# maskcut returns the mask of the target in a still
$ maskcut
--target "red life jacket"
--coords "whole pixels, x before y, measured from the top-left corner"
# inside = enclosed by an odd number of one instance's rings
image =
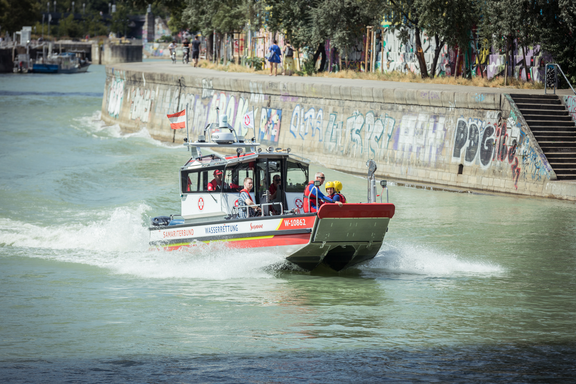
[[[308,213],[308,207],[310,198],[314,204],[316,204],[317,199],[318,201],[318,206],[316,207],[311,204],[310,205],[310,212],[317,212],[317,210],[324,202],[318,198],[319,199],[312,197],[311,199],[310,196],[311,192],[310,191],[310,185],[314,185],[314,181],[310,181],[307,185],[304,191],[303,196],[303,209],[305,213]],[[318,196],[316,192],[316,197]]]
[[[336,196],[337,194],[340,198],[340,200],[342,203],[346,203],[346,199],[344,195],[340,193],[335,193]]]

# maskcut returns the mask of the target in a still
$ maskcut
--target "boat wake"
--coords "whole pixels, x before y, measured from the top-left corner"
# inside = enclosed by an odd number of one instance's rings
[[[492,276],[505,272],[504,268],[488,261],[473,261],[464,259],[455,254],[447,254],[430,249],[423,246],[400,244],[385,244],[374,259],[362,265],[361,269],[366,272],[373,272],[382,271],[390,273],[399,274],[424,275],[429,277],[460,276]]]
[[[74,122],[72,126],[75,129],[85,132],[95,138],[102,139],[128,139],[135,138],[144,139],[144,141],[157,147],[172,149],[182,149],[182,145],[162,142],[152,138],[146,127],[141,128],[138,132],[129,133],[123,132],[118,124],[108,125],[103,121],[101,119],[101,111],[97,111],[89,116],[81,116],[73,119]]]
[[[224,244],[216,243],[200,247],[186,248],[173,252],[150,250],[148,245],[149,237],[147,226],[149,219],[145,213],[151,208],[143,204],[134,209],[117,208],[109,212],[99,214],[100,219],[84,224],[79,216],[76,223],[45,226],[5,218],[0,220],[0,249],[9,247],[12,255],[88,265],[104,268],[115,274],[133,275],[140,278],[175,279],[223,280],[241,278],[273,278],[279,270],[284,269],[284,258],[268,250],[242,250],[225,248]]]

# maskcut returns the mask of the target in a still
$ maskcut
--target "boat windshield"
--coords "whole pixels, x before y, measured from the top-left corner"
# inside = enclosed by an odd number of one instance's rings
[[[302,193],[305,187],[308,183],[309,178],[308,173],[308,166],[304,164],[289,160],[287,162],[287,173],[286,192],[298,192]]]

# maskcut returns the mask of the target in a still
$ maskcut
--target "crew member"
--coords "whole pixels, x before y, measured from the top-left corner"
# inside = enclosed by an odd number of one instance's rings
[[[227,183],[223,182],[223,173],[222,171],[217,169],[213,172],[214,178],[208,185],[208,191],[220,191],[224,188],[229,188],[229,186]]]
[[[325,175],[321,172],[317,172],[315,175],[315,180],[309,182],[304,191],[303,204],[303,208],[305,213],[312,212],[316,212],[324,202],[334,203],[335,201],[328,197],[322,194],[318,188],[314,186],[314,181],[319,181],[321,186],[325,179]],[[335,202],[342,208],[342,202]],[[315,205],[318,200],[318,207]],[[310,205],[310,212],[308,210]]]
[[[247,208],[241,208],[239,211],[239,217],[241,218],[254,217],[260,215],[260,208],[258,207],[254,208],[255,205],[250,194],[250,192],[253,186],[253,179],[248,177],[244,179],[244,188],[240,191],[240,195],[238,199],[238,203],[239,207],[249,207]]]
[[[281,181],[281,177],[280,175],[277,175],[273,176],[273,182],[270,186],[269,189],[270,197],[273,201],[278,197],[280,188]]]

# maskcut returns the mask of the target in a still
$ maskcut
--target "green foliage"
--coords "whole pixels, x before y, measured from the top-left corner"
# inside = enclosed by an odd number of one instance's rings
[[[317,73],[315,62],[312,56],[310,54],[307,59],[303,61],[302,70],[302,74],[307,75],[312,75],[316,73]]]
[[[188,0],[186,7],[182,12],[181,22],[193,31],[201,31],[203,35],[208,35],[214,31],[218,33],[230,33],[243,30],[249,19],[250,12],[246,0]]]
[[[41,10],[39,2],[32,0],[0,0],[0,27],[2,28],[0,32],[3,36],[5,32],[13,33],[21,30],[23,26],[32,26],[37,20],[41,19]]]
[[[573,0],[561,0],[555,1],[537,0],[537,4],[540,10],[537,14],[536,19],[541,33],[539,36],[540,43],[543,49],[551,54],[567,76],[572,85],[576,87],[576,5]]]
[[[83,31],[83,27],[81,22],[74,20],[74,16],[70,13],[68,16],[60,20],[60,23],[58,27],[58,34],[62,37],[78,38],[82,37]]]
[[[249,67],[254,69],[257,71],[263,70],[265,61],[263,58],[255,57],[244,57],[243,60],[245,64]]]
[[[173,37],[169,35],[165,35],[158,39],[157,38],[157,42],[162,43],[167,43],[172,42],[173,38]]]

